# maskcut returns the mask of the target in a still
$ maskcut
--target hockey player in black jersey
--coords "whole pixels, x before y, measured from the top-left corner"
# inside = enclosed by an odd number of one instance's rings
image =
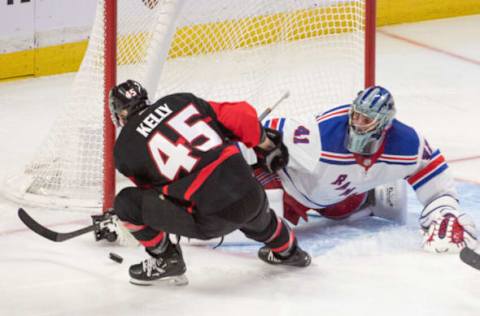
[[[114,123],[122,128],[114,146],[115,167],[137,185],[125,188],[115,196],[114,212],[133,235],[146,249],[151,258],[130,267],[131,282],[140,285],[148,285],[171,279],[178,284],[186,284],[185,265],[179,243],[170,242],[169,234],[204,240],[223,236],[239,229],[249,238],[266,244],[258,252],[259,258],[268,263],[304,267],[310,265],[311,257],[298,246],[295,235],[286,222],[269,209],[265,193],[233,142],[237,140],[258,150],[266,167],[273,170],[283,167],[287,161],[287,153],[280,148],[281,142],[273,134],[267,135],[258,120],[256,110],[246,102],[218,103],[201,99],[189,93],[180,93],[165,96],[150,105],[146,90],[137,82],[128,79],[110,91],[110,107]]]

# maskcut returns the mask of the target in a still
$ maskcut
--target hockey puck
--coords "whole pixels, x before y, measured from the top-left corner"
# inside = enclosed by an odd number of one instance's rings
[[[109,258],[114,261],[120,264],[123,262],[123,258],[119,255],[111,252],[109,254]]]

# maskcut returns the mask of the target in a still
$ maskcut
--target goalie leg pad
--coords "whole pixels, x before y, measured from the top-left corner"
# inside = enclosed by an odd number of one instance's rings
[[[402,225],[406,224],[407,210],[407,188],[405,180],[398,180],[396,181],[385,185],[379,186],[374,189],[374,199],[371,205],[368,206],[374,216],[380,217]]]

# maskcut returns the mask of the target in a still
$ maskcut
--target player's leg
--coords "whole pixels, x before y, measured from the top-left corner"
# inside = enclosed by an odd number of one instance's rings
[[[284,220],[279,217],[269,208],[267,199],[265,193],[259,185],[256,190],[252,191],[248,199],[244,199],[244,204],[237,208],[243,212],[247,212],[251,215],[244,223],[240,229],[248,238],[261,242],[265,244],[258,252],[259,257],[264,261],[271,264],[280,264],[303,267],[308,266],[312,260],[309,254],[302,250],[298,245],[296,237],[293,231]]]
[[[281,181],[278,175],[267,172],[261,168],[256,168],[254,171],[255,178],[263,187],[266,193],[270,207],[277,215],[281,216],[296,226],[302,217],[305,221],[308,221],[307,213],[309,208],[304,206],[295,200],[294,198],[284,191]]]
[[[124,189],[116,196],[114,204],[115,212],[119,218],[132,234],[145,248],[150,257],[143,261],[130,267],[129,272],[131,278],[130,282],[137,285],[151,285],[159,283],[170,282],[176,285],[183,285],[189,283],[184,274],[185,274],[186,268],[181,249],[179,243],[175,244],[171,242],[168,235],[165,231],[176,233],[180,232],[172,225],[178,225],[185,224],[187,228],[183,228],[182,231],[186,229],[195,229],[189,224],[191,223],[188,217],[183,218],[183,223],[175,214],[165,210],[173,210],[173,212],[186,212],[178,208],[174,205],[159,205],[167,203],[156,202],[161,201],[158,194],[132,187]],[[156,216],[151,215],[156,208]],[[158,224],[169,220],[168,224]]]
[[[161,196],[155,190],[142,190],[135,187],[128,187],[119,192],[115,198],[114,205],[115,212],[118,216],[130,230],[136,239],[142,243],[147,242],[156,236],[159,232],[164,231],[172,234],[176,234],[192,238],[200,238],[202,237],[198,232],[197,226],[193,217],[186,211],[185,207],[179,205]]]

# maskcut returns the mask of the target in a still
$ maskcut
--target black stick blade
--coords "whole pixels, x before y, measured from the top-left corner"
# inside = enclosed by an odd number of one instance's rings
[[[53,231],[42,225],[34,220],[23,208],[19,208],[18,215],[22,222],[29,228],[34,232],[42,236],[43,237],[55,242],[61,242],[84,234],[95,230],[95,226],[93,225],[88,226],[75,231],[65,233],[61,233]]]
[[[23,208],[19,208],[18,213],[18,215],[21,221],[29,228],[36,233],[48,239],[56,242],[58,237],[58,235],[56,232],[52,231],[35,221]]]
[[[467,247],[464,247],[460,253],[460,259],[465,263],[478,270],[480,270],[480,254],[477,253],[473,250]]]

